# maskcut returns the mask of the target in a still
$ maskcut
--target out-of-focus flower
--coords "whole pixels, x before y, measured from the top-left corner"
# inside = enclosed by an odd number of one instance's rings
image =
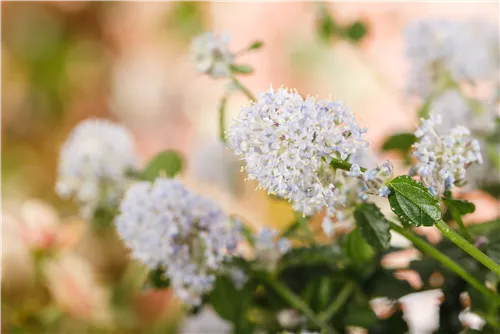
[[[81,206],[81,215],[88,219],[99,205],[103,205],[112,207],[116,206],[125,191],[128,184],[126,174],[127,169],[135,167],[136,157],[132,135],[125,127],[105,120],[89,119],[78,124],[73,130],[70,136],[63,145],[60,154],[56,191],[63,198],[75,198]]]
[[[294,309],[286,309],[279,311],[276,317],[278,322],[281,327],[289,329],[294,328],[298,326],[306,321],[306,319],[301,313]]]
[[[479,142],[471,138],[469,129],[459,126],[452,129],[449,134],[443,135],[438,134],[436,128],[441,122],[441,116],[437,114],[433,114],[429,119],[423,120],[421,126],[416,130],[415,134],[418,140],[413,146],[416,150],[413,154],[419,161],[412,169],[410,174],[417,174],[423,182],[435,196],[439,197],[443,195],[445,191],[451,190],[453,185],[462,186],[466,181],[466,169],[473,164],[482,164],[482,159]]]
[[[21,236],[24,241],[31,249],[38,250],[51,248],[60,242],[60,219],[58,214],[54,208],[39,200],[32,199],[24,202],[20,209],[20,228]]]
[[[277,230],[262,227],[259,231],[254,237],[254,241],[255,259],[259,266],[264,267],[272,271],[281,257],[283,255],[289,251],[291,247],[290,241],[286,238],[277,238],[278,234]]]
[[[474,330],[481,331],[486,323],[484,319],[483,319],[478,315],[477,314],[470,311],[470,308],[468,308],[459,313],[459,320],[468,328],[470,328]]]
[[[248,280],[248,275],[241,269],[236,267],[232,267],[227,270],[227,274],[232,281],[234,285],[238,290],[242,289],[245,284]]]
[[[497,26],[481,20],[473,20],[461,22],[457,22],[440,19],[417,20],[405,29],[406,53],[411,61],[411,65],[408,82],[408,89],[413,93],[423,98],[447,88],[451,81],[458,82],[465,81],[476,82],[484,80],[498,81],[498,50],[499,40]]]
[[[190,163],[188,167],[194,175],[196,181],[218,186],[220,188],[232,194],[238,194],[241,182],[240,175],[241,165],[237,157],[227,150],[227,148],[223,142],[219,140],[209,140],[205,139],[203,142],[199,142],[192,150],[192,157],[189,159]]]
[[[488,134],[495,130],[496,123],[496,119],[500,116],[498,112],[498,106],[495,102],[489,101],[483,101],[468,99],[461,94],[458,90],[451,89],[444,92],[432,100],[430,107],[431,110],[438,110],[442,118],[442,122],[437,130],[440,134],[448,132],[453,128],[460,125],[466,124],[473,134],[480,135]]]
[[[249,179],[256,179],[260,186],[270,193],[289,200],[293,203],[294,209],[307,215],[313,214],[325,207],[334,208],[340,193],[335,187],[335,172],[329,165],[332,158],[344,160],[367,145],[363,134],[367,131],[359,127],[355,121],[353,113],[340,102],[326,101],[319,101],[312,97],[304,99],[296,92],[281,88],[275,91],[271,88],[267,93],[258,95],[260,99],[248,107],[243,108],[228,133],[228,139],[233,152],[243,159]]]
[[[231,76],[231,66],[233,63],[234,55],[229,51],[228,46],[230,38],[228,34],[222,34],[218,37],[211,32],[207,32],[193,39],[191,46],[192,58],[195,63],[196,68],[199,72],[208,74],[214,78],[223,78]]]
[[[43,271],[46,277],[49,290],[58,304],[62,309],[73,317],[86,320],[99,325],[107,325],[111,320],[111,314],[108,303],[109,299],[109,294],[107,290],[97,282],[95,275],[91,266],[81,258],[71,253],[65,252],[56,257],[43,262]]]
[[[214,274],[222,268],[225,257],[235,249],[240,238],[240,230],[232,224],[229,219],[221,209],[209,200],[195,194],[183,186],[179,181],[159,177],[153,184],[146,182],[138,183],[130,187],[120,207],[121,214],[115,219],[118,233],[128,248],[132,249],[132,256],[152,268],[163,267],[177,296],[186,303],[199,306],[203,295],[212,289],[215,278]]]

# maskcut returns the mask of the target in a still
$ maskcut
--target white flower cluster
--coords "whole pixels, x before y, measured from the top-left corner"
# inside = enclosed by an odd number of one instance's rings
[[[121,211],[115,222],[119,236],[131,251],[134,258],[153,268],[161,267],[165,269],[165,273],[178,297],[189,305],[199,305],[203,295],[212,289],[216,272],[220,270],[227,255],[235,250],[240,237],[240,230],[230,223],[229,219],[221,209],[209,200],[199,196],[184,187],[179,181],[163,178],[157,178],[154,183],[140,182],[130,187],[120,207]]]
[[[458,82],[466,81],[471,82],[476,82],[484,80],[498,80],[498,60],[499,42],[498,27],[482,20],[473,20],[461,22],[457,22],[439,19],[418,20],[409,25],[405,31],[406,45],[406,53],[411,61],[411,65],[408,83],[409,90],[422,98],[426,98],[432,93],[439,91],[449,85],[449,81]]]
[[[335,172],[329,165],[332,158],[344,160],[367,145],[364,135],[366,130],[359,127],[355,121],[354,114],[340,102],[326,101],[319,101],[312,97],[304,99],[296,92],[281,88],[275,91],[271,88],[267,93],[259,95],[258,101],[240,111],[239,116],[228,132],[230,146],[236,155],[241,156],[250,179],[257,180],[260,186],[270,193],[290,200],[293,204],[294,209],[307,215],[313,214],[325,207],[334,208],[339,196],[339,191],[335,187]]]
[[[256,236],[254,236],[254,244],[255,256],[256,262],[261,266],[273,270],[273,269],[281,257],[291,249],[291,245],[290,241],[286,238],[281,238],[277,239],[278,231],[276,230],[263,227],[261,228]]]
[[[433,114],[429,119],[423,120],[421,125],[415,133],[418,140],[413,146],[416,150],[413,154],[419,161],[412,169],[411,174],[415,173],[419,175],[421,180],[435,196],[439,197],[443,195],[445,191],[451,190],[454,184],[458,186],[465,184],[466,179],[466,169],[473,164],[482,164],[482,158],[480,150],[480,145],[478,141],[470,138],[470,130],[462,126],[458,126],[452,129],[449,134],[443,135],[438,134],[435,127],[441,123],[441,116],[437,114]]]
[[[80,203],[82,216],[88,219],[99,205],[116,206],[128,186],[126,175],[127,169],[134,167],[137,159],[132,134],[124,127],[106,120],[90,119],[82,122],[75,127],[61,149],[59,160],[56,191],[62,198],[74,198]]]
[[[231,65],[233,64],[234,56],[228,49],[228,44],[230,39],[227,34],[222,34],[219,36],[215,36],[212,32],[207,32],[193,39],[191,46],[192,60],[196,63],[196,68],[199,72],[207,74],[215,78],[225,78],[231,76]]]

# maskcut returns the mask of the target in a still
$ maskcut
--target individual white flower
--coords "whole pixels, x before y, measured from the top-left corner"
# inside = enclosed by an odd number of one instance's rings
[[[449,134],[443,135],[438,134],[435,127],[441,123],[441,118],[439,114],[432,114],[430,118],[422,121],[422,123],[415,133],[418,140],[413,146],[415,150],[413,154],[419,161],[412,169],[411,174],[417,174],[423,182],[435,196],[440,197],[454,185],[460,186],[465,184],[466,179],[466,169],[475,164],[482,164],[482,159],[479,142],[470,136],[470,130],[462,126],[458,126],[452,129]]]
[[[290,241],[286,238],[281,238],[277,239],[278,231],[273,229],[262,227],[254,238],[255,259],[258,264],[263,267],[273,270],[280,258],[291,249],[291,245]]]
[[[81,205],[81,214],[88,219],[99,205],[116,206],[128,185],[126,171],[135,166],[137,159],[134,146],[134,141],[130,132],[124,127],[106,120],[88,119],[77,125],[63,145],[60,152],[56,188],[56,192],[63,198],[73,198]]]
[[[294,328],[304,323],[305,323],[306,319],[300,312],[294,309],[283,309],[277,313],[276,317],[279,324],[282,328],[288,328],[286,329]]]
[[[450,80],[456,82],[476,82],[485,80],[497,82],[498,78],[498,28],[493,24],[476,20],[458,22],[440,19],[427,19],[413,22],[405,30],[406,53],[411,62],[408,83],[409,91],[423,98],[427,97],[449,86]]]
[[[230,39],[227,34],[222,34],[218,37],[211,32],[207,32],[193,39],[191,46],[192,58],[195,63],[196,68],[199,72],[208,74],[214,78],[223,78],[231,76],[231,66],[233,63],[234,55],[228,50],[228,44]]]
[[[157,178],[154,183],[144,182],[137,183],[130,187],[120,206],[120,213],[115,222],[119,235],[127,247],[131,249],[133,257],[151,268],[163,267],[178,297],[187,304],[199,305],[203,295],[212,289],[215,279],[215,273],[222,268],[226,255],[234,250],[240,237],[240,232],[219,207],[209,200],[195,194],[183,186],[179,181],[165,178]]]
[[[271,88],[267,93],[259,95],[258,101],[241,110],[239,116],[228,132],[228,139],[233,152],[243,160],[249,179],[257,180],[260,186],[270,193],[291,200],[295,210],[310,216],[325,207],[334,207],[339,197],[339,191],[335,186],[335,171],[329,164],[332,158],[345,160],[367,145],[364,135],[366,130],[359,127],[352,112],[339,101],[319,101],[312,97],[304,99],[296,92],[281,88],[275,91]]]

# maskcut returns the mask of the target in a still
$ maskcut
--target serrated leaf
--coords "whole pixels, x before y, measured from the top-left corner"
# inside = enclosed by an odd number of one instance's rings
[[[382,147],[382,151],[386,151],[395,150],[399,151],[404,154],[410,150],[412,145],[416,142],[416,136],[412,133],[399,133],[389,137],[384,143]]]
[[[356,266],[363,266],[367,263],[371,262],[376,252],[373,249],[365,240],[361,235],[358,227],[348,235],[344,244],[345,251],[347,256],[353,261]]]
[[[249,74],[253,72],[253,68],[251,66],[247,65],[242,65],[232,64],[230,67],[232,73],[235,74]]]
[[[404,222],[416,226],[431,226],[441,219],[442,215],[438,200],[431,194],[429,190],[425,188],[423,184],[414,180],[409,175],[402,175],[392,180],[388,185],[391,191],[389,198],[390,205],[393,212]]]
[[[143,179],[149,181],[154,181],[158,177],[163,175],[167,177],[172,178],[182,170],[183,164],[182,159],[178,153],[173,151],[166,151],[158,154],[154,157],[144,169],[141,173]]]
[[[390,245],[391,234],[390,233],[390,225],[376,205],[372,203],[364,203],[355,209],[354,215],[357,227],[358,227],[363,238],[373,247],[377,249],[388,249]]]
[[[457,210],[460,214],[460,215],[464,215],[472,213],[475,211],[475,206],[473,203],[466,200],[462,200],[449,198],[444,198],[443,201],[445,205],[449,208],[453,208]]]
[[[248,48],[247,50],[256,50],[261,48],[264,44],[262,41],[254,41]]]

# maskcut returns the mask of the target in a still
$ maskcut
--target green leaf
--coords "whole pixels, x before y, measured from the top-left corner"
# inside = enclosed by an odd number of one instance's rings
[[[348,235],[344,244],[345,251],[347,256],[353,261],[355,265],[361,267],[372,261],[375,254],[375,252],[373,249],[365,240],[361,235],[358,227]]]
[[[402,311],[397,311],[386,319],[379,319],[379,321],[368,329],[368,334],[385,334],[390,333],[399,334],[408,333],[409,331],[408,325],[404,319]]]
[[[264,44],[262,41],[254,41],[247,49],[248,51],[252,50],[256,50],[261,48]]]
[[[378,319],[367,300],[361,300],[354,298],[348,303],[346,311],[347,313],[344,317],[344,323],[349,326],[353,326],[365,328],[368,328],[376,323]]]
[[[428,119],[430,112],[430,107],[432,103],[433,98],[430,98],[426,100],[426,101],[421,107],[418,111],[418,114],[420,118]]]
[[[431,226],[441,219],[442,214],[438,201],[423,184],[414,180],[409,175],[402,175],[392,180],[388,185],[391,191],[389,198],[390,205],[393,212],[404,222],[416,226]]]
[[[354,215],[357,225],[363,238],[373,247],[377,249],[388,249],[390,245],[391,234],[390,233],[390,226],[388,222],[375,204],[371,203],[363,203],[355,210]]]
[[[472,224],[468,226],[468,230],[472,233],[477,236],[480,235],[487,235],[485,236],[496,234],[500,234],[500,219],[497,219],[490,221],[479,224]]]
[[[499,264],[500,264],[500,238],[497,234],[497,236],[492,236],[492,238],[486,247],[485,252],[492,260]]]
[[[475,206],[473,203],[466,200],[462,200],[449,198],[444,198],[443,201],[446,206],[451,209],[452,208],[456,209],[460,214],[460,215],[464,215],[475,212]]]
[[[388,151],[395,150],[399,151],[404,154],[405,154],[410,150],[412,145],[416,142],[417,138],[413,133],[399,133],[391,136],[387,138],[382,147],[382,151]]]
[[[340,249],[337,245],[310,245],[312,246],[294,248],[288,252],[282,257],[278,266],[280,269],[305,266],[330,265],[335,266],[344,261],[343,255]]]
[[[230,67],[232,73],[237,74],[249,74],[253,72],[253,68],[251,66],[247,65],[242,65],[232,64]]]
[[[182,159],[179,154],[173,151],[166,151],[158,154],[154,157],[144,169],[141,174],[143,179],[149,181],[154,181],[158,177],[163,175],[167,177],[172,178],[182,170],[183,164]]]
[[[170,286],[170,282],[166,275],[165,274],[165,270],[161,268],[157,268],[149,273],[148,279],[147,282],[152,286],[155,288],[162,289],[167,288]]]
[[[318,17],[316,25],[316,30],[319,37],[324,43],[329,42],[332,35],[340,33],[340,28],[335,22],[332,17],[329,13],[325,3],[318,3]]]
[[[356,21],[348,26],[346,30],[346,35],[348,39],[356,43],[361,41],[366,35],[368,31],[366,24],[360,21]]]
[[[221,318],[231,322],[233,325],[233,332],[236,333],[249,334],[253,332],[253,326],[249,321],[247,317],[247,313],[250,307],[254,285],[253,281],[249,280],[240,290],[236,289],[232,281],[229,277],[223,275],[217,277],[214,287],[209,296],[208,302]]]

